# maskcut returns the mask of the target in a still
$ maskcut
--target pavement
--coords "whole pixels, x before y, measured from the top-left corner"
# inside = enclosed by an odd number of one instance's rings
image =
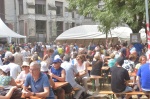
[[[88,94],[92,95],[87,98],[88,99],[110,99],[107,94],[100,94],[99,95],[99,91],[108,91],[112,89],[111,88],[110,84],[104,84],[104,88],[103,86],[101,89],[100,88],[98,92],[97,90],[97,92],[92,90],[92,83],[90,82],[88,83],[88,87],[89,89]],[[138,95],[132,95],[132,99],[138,99],[137,96]],[[144,94],[140,99],[148,99]]]

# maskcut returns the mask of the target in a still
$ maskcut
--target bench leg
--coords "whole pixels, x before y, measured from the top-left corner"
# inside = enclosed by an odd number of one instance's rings
[[[92,79],[92,87],[93,93],[95,90],[95,81],[96,80]]]

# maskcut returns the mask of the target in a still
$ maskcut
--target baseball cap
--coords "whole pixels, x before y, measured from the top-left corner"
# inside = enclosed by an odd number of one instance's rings
[[[0,66],[0,68],[3,72],[7,73],[11,70],[10,69],[8,65],[2,65],[4,66]]]
[[[55,60],[54,58],[53,63],[62,63],[62,60],[58,58],[56,59]]]

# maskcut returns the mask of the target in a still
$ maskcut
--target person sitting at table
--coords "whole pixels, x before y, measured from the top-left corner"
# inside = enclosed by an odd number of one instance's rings
[[[79,73],[79,75],[76,80],[79,82],[83,82],[82,83],[85,89],[85,93],[87,93],[88,89],[87,81],[89,80],[89,76],[87,68],[87,65],[85,61],[85,56],[83,55],[78,55],[76,59],[77,59],[77,64],[75,64],[75,66],[77,69]]]
[[[130,78],[127,70],[122,67],[124,61],[124,57],[119,57],[116,61],[116,65],[111,68],[110,70],[111,74],[111,90],[115,93],[123,93],[127,92],[132,91],[132,88],[128,86],[128,85]],[[116,94],[117,99],[120,98],[121,98],[119,94]],[[129,99],[130,97],[130,95],[126,95],[126,99]]]
[[[110,56],[111,59],[108,60],[108,65],[110,68],[114,66],[115,66],[116,61],[115,56],[115,54],[113,53],[111,53]]]
[[[54,94],[51,87],[50,83],[46,74],[40,72],[40,68],[41,68],[40,64],[36,61],[35,61],[31,63],[30,66],[30,72],[27,76],[23,87],[23,91],[22,91],[24,96],[27,97],[33,96],[42,97],[48,99],[54,99]],[[28,89],[29,86],[31,86],[31,90]]]
[[[61,63],[62,63],[61,59],[58,58],[53,60],[53,65],[50,70],[50,75],[52,78],[54,82],[65,82],[65,70],[61,67]],[[65,93],[64,89],[60,88],[56,90],[55,91],[56,95],[58,98],[59,99],[65,99]]]
[[[74,88],[78,88],[79,90],[75,93],[74,98],[76,99],[80,99],[81,94],[86,90],[80,85],[78,84],[77,83],[74,78],[79,75],[79,73],[75,67],[76,66],[72,65],[69,61],[70,61],[70,56],[69,55],[65,55],[63,58],[64,61],[61,65],[61,67],[65,69],[66,75],[66,81],[71,84],[72,87]]]
[[[140,91],[144,92],[148,98],[146,99],[149,99],[150,97],[150,82],[149,84],[150,80],[149,77],[150,79],[150,63],[146,63],[141,66],[140,67],[138,70],[137,75],[137,80],[136,78],[139,90]]]
[[[0,69],[2,70],[2,74],[0,76],[0,86],[9,86],[9,85],[13,86],[17,86],[17,85],[14,80],[11,76],[9,76],[10,69],[9,66],[5,65],[1,66]]]
[[[93,61],[92,62],[92,69],[90,74],[92,75],[90,76],[101,76],[101,70],[103,63],[101,58],[99,54],[95,54],[94,57]],[[100,79],[96,79],[95,82],[96,89],[98,92],[99,80]]]
[[[23,84],[25,80],[28,73],[29,73],[29,67],[30,69],[29,64],[29,62],[24,61],[22,65],[22,70],[20,74],[18,75],[16,80],[14,81],[16,82],[18,86],[22,87]]]
[[[129,57],[128,61],[127,59],[123,61],[125,62],[123,63],[122,67],[126,69],[129,73],[130,75],[133,71],[134,72],[135,65],[134,62],[136,58],[135,59],[134,55],[130,54]]]
[[[43,61],[39,64],[41,64],[41,69],[40,69],[42,73],[48,74],[47,75],[49,80],[52,88],[56,87],[55,86],[55,84],[53,80],[52,81],[52,77],[50,77],[49,72],[48,66],[46,62],[46,60],[48,57],[49,56],[44,56]]]
[[[0,99],[11,99],[12,96],[14,92],[17,88],[18,87],[14,86],[10,88],[10,89],[5,96],[0,95]],[[0,90],[4,89],[2,88],[4,87],[0,88]]]

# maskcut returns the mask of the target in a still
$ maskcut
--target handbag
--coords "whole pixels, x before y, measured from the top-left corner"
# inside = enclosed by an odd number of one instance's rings
[[[73,90],[73,88],[69,82],[67,85],[62,87],[62,89],[66,90],[65,91],[65,94],[68,94],[72,92]]]

